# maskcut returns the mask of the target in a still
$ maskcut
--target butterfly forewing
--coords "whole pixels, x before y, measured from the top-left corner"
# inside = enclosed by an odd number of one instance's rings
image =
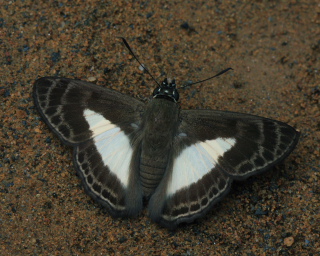
[[[293,150],[297,143],[299,138],[299,133],[292,127],[284,123],[277,121],[252,115],[224,111],[202,110],[183,110],[181,114],[182,121],[180,129],[187,135],[185,139],[187,143],[198,141],[196,140],[205,141],[220,138],[232,140],[235,143],[218,160],[224,171],[234,179],[243,179],[256,173],[264,171],[283,159]]]
[[[131,97],[122,94],[113,90],[103,88],[87,82],[63,78],[45,77],[36,81],[34,88],[34,100],[38,109],[45,121],[63,141],[70,144],[77,143],[87,140],[93,137],[92,131],[89,129],[89,125],[85,117],[87,112],[94,114],[98,114],[104,117],[110,123],[118,126],[129,135],[133,130],[132,124],[136,124],[140,122],[140,114],[144,107],[143,103]]]

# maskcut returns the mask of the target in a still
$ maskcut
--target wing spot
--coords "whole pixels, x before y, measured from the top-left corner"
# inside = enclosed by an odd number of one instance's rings
[[[254,163],[257,167],[261,167],[265,165],[265,162],[263,158],[259,156],[258,156],[254,159]]]
[[[84,154],[85,153],[82,152],[78,153],[78,161],[79,163],[83,163],[84,161]]]
[[[61,117],[58,115],[56,115],[52,117],[51,120],[52,123],[57,126],[58,125],[62,122]]]
[[[208,199],[206,197],[201,200],[201,204],[202,206],[206,206],[208,202]]]
[[[268,151],[265,150],[262,154],[264,158],[268,161],[272,161],[274,158],[273,154]]]
[[[239,169],[239,173],[243,174],[251,172],[254,168],[254,167],[251,163],[247,162],[243,164],[242,164],[240,168]]]
[[[56,107],[49,107],[45,110],[45,114],[48,116],[53,116],[55,113],[56,115],[57,109]]]
[[[91,185],[93,182],[93,177],[90,175],[88,175],[87,178],[87,182]]]
[[[196,204],[191,205],[190,210],[190,211],[194,212],[199,210],[200,209],[200,205],[198,203]]]
[[[38,86],[39,86],[38,89],[38,93],[45,95],[49,93],[49,90],[52,84],[50,81],[50,85],[48,80],[44,81],[40,80],[42,81],[37,80],[39,81]],[[47,83],[49,84],[46,84]]]
[[[178,209],[173,210],[172,212],[172,216],[177,216],[185,214],[189,212],[189,208],[185,206],[182,207]]]
[[[218,187],[221,191],[222,190],[225,188],[226,184],[225,180],[223,179],[219,179]],[[219,192],[218,190],[217,194]]]
[[[279,148],[282,150],[280,151],[285,151],[287,147],[287,145],[283,143],[282,142],[279,146]]]
[[[219,191],[216,187],[213,187],[209,194],[209,197],[212,198],[214,198],[212,197],[216,195],[220,192]]]
[[[39,95],[38,98],[38,100],[44,103],[45,103],[45,102],[47,99],[46,95]]]
[[[83,163],[82,166],[81,164],[82,170],[84,170],[85,175],[88,175],[89,174],[89,170],[88,165],[87,163]]]
[[[291,129],[288,127],[280,127],[280,130],[281,134],[292,134],[292,129]]]
[[[289,139],[291,138],[287,136],[281,136],[280,139],[282,143],[282,144],[286,145],[290,145],[290,144],[292,140],[293,139]]]
[[[99,195],[101,191],[101,186],[96,183],[95,182],[92,186],[93,190],[94,189]]]
[[[62,133],[65,138],[66,138],[70,137],[70,133],[71,135],[69,127],[66,125],[63,124],[58,127],[58,128],[61,133]]]
[[[131,123],[131,125],[134,129],[138,129],[139,127],[137,124],[133,123]]]
[[[110,193],[105,189],[104,189],[101,194],[102,194],[103,197],[108,200],[114,205],[117,205],[117,199]]]

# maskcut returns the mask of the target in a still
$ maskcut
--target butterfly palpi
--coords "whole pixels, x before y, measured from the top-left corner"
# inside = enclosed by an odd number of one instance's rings
[[[74,147],[74,164],[86,191],[93,199],[103,205],[113,217],[125,217],[136,216],[142,211],[144,203],[148,201],[148,211],[152,220],[168,228],[175,228],[179,223],[191,222],[207,213],[223,197],[228,193],[233,180],[243,180],[253,175],[269,169],[289,155],[298,142],[299,134],[295,129],[285,123],[253,115],[213,110],[180,110],[178,103],[179,95],[174,81],[165,80],[153,91],[153,99],[146,104],[134,98],[113,90],[101,87],[85,81],[54,77],[42,77],[35,82],[33,94],[35,104],[44,121],[63,142]]]

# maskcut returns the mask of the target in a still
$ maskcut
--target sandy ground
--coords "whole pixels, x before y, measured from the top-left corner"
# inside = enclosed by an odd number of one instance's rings
[[[1,50],[0,83],[0,191],[1,195],[0,214],[0,255],[239,255],[320,255],[320,218],[319,199],[320,155],[319,150],[320,134],[319,95],[320,9],[317,1],[300,0],[272,1],[97,1],[39,1],[2,1],[0,11],[0,44]],[[32,88],[35,79],[44,76],[54,75],[87,80],[148,101],[156,84],[142,71],[116,36],[126,37],[133,50],[159,81],[166,77],[175,77],[179,84],[204,79],[230,66],[235,70],[208,82],[180,90],[182,108],[208,108],[249,113],[284,121],[301,131],[301,139],[295,151],[281,164],[264,174],[253,177],[244,182],[234,184],[230,194],[205,217],[193,224],[183,225],[173,233],[151,222],[145,210],[137,219],[112,219],[109,214],[85,194],[72,166],[72,149],[63,145],[46,127],[33,105]]]

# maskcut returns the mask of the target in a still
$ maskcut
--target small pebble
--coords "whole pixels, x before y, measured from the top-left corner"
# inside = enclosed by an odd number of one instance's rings
[[[93,82],[97,80],[96,77],[89,77],[88,80],[89,82]]]
[[[286,237],[284,240],[284,244],[289,247],[293,245],[292,244],[294,243],[294,238],[292,237]]]

